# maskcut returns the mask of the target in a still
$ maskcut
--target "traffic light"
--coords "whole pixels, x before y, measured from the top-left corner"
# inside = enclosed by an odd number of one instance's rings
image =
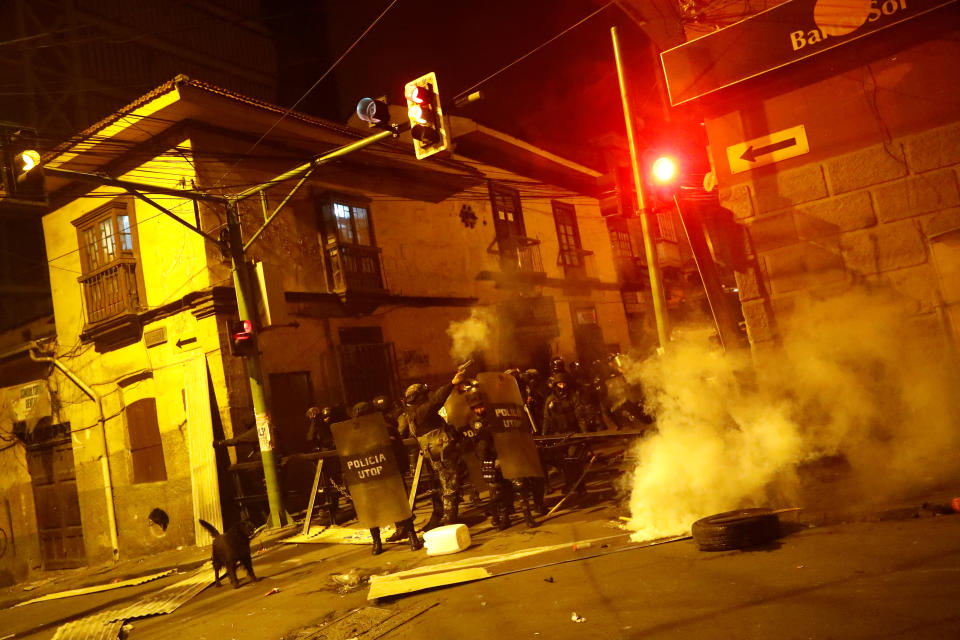
[[[230,323],[231,349],[231,353],[236,356],[247,357],[254,355],[257,349],[256,344],[252,321],[248,320],[239,320]]]
[[[654,181],[659,185],[666,186],[674,184],[679,174],[679,167],[676,158],[668,155],[661,155],[654,160],[651,166],[651,174]]]
[[[370,127],[375,127],[387,130],[393,130],[394,128],[390,121],[389,106],[385,97],[376,99],[365,97],[358,102],[356,110],[358,117],[363,121],[367,122]]]
[[[35,132],[27,129],[6,129],[3,136],[3,185],[7,194],[24,199],[42,199],[44,194],[42,172],[39,167],[40,155],[37,149],[39,145]]]
[[[645,186],[648,197],[647,207],[654,212],[671,209],[674,207],[673,197],[679,192],[684,170],[679,153],[665,152],[661,150],[653,150],[645,155],[645,173],[644,178]]]
[[[431,72],[406,84],[404,90],[413,140],[417,159],[422,159],[446,149],[450,146],[449,134],[445,126],[439,95],[435,73]]]

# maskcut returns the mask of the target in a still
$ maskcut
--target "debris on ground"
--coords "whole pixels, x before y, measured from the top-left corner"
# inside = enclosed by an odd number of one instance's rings
[[[127,620],[162,614],[170,613],[212,584],[211,576],[212,570],[211,562],[207,562],[183,579],[157,592],[144,595],[136,602],[122,608],[104,611],[66,623],[58,627],[52,639],[57,640],[81,637],[94,637],[98,638],[117,637]]]
[[[110,583],[97,585],[49,594],[20,603],[14,606],[22,606],[34,603],[94,593],[130,586],[135,586],[167,576],[176,572],[176,569],[169,569],[169,570],[157,573],[121,581],[115,577]]]
[[[372,572],[368,571],[364,571],[357,568],[351,568],[348,572],[340,574],[331,574],[331,578],[338,586],[338,592],[342,595],[350,592],[366,584],[369,580]]]
[[[391,609],[372,607],[356,609],[321,625],[307,628],[300,631],[293,636],[288,636],[288,640],[376,640],[405,624],[439,603],[430,602],[411,607]]]
[[[960,498],[954,498],[950,503],[938,504],[924,502],[922,506],[922,510],[930,512],[933,515],[951,515],[960,512]]]
[[[585,617],[581,616],[575,612],[573,612],[571,616],[571,621],[572,621],[576,623],[582,623],[586,621]]]
[[[548,576],[550,577],[544,578],[544,581],[550,583],[554,583],[555,581],[555,580],[552,576]]]
[[[374,575],[370,577],[370,588],[367,599],[372,600],[417,592],[422,590],[454,585],[574,561],[585,560],[596,556],[643,548],[689,539],[691,536],[678,536],[633,544],[631,536],[619,535],[577,542],[527,549],[510,553],[475,557],[434,565],[426,565],[385,575]],[[569,552],[589,548],[604,541],[609,541],[617,546],[571,558]],[[544,561],[536,562],[529,556],[540,556]]]
[[[280,590],[278,587],[274,587],[269,591],[265,594],[265,596],[269,596],[280,592]]]

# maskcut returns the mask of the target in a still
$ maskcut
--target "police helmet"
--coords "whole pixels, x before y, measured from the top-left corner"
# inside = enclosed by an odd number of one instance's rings
[[[563,373],[565,370],[565,363],[562,357],[554,357],[550,362],[549,367],[551,373]]]
[[[356,418],[362,416],[371,414],[376,412],[374,405],[370,402],[363,401],[353,405],[350,411],[350,418]]]
[[[472,408],[481,405],[483,401],[482,394],[478,381],[474,379],[469,379],[461,383],[461,388],[468,404]]]
[[[406,390],[404,396],[404,402],[408,405],[418,404],[425,400],[429,390],[429,388],[426,384],[420,383],[416,383],[409,386]]]

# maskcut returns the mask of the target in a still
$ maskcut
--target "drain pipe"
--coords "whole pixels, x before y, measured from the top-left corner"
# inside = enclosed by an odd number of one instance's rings
[[[38,347],[34,344],[29,351],[30,359],[36,362],[46,362],[51,363],[79,388],[86,395],[96,403],[99,414],[100,431],[103,445],[103,454],[101,458],[101,468],[103,477],[107,511],[108,526],[114,562],[119,560],[118,536],[113,489],[110,470],[108,445],[106,431],[106,422],[102,398],[90,387],[81,380],[61,362],[53,356],[37,356],[33,350]]]

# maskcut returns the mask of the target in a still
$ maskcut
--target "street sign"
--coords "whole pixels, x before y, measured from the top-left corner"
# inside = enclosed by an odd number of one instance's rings
[[[719,30],[662,52],[661,57],[670,103],[675,106],[754,77],[847,44],[876,32],[948,5],[956,4],[958,0],[790,0]]]
[[[809,147],[804,126],[799,125],[794,127],[775,132],[767,135],[729,146],[726,150],[731,173],[734,174],[751,170],[757,167],[770,164],[808,153]]]

